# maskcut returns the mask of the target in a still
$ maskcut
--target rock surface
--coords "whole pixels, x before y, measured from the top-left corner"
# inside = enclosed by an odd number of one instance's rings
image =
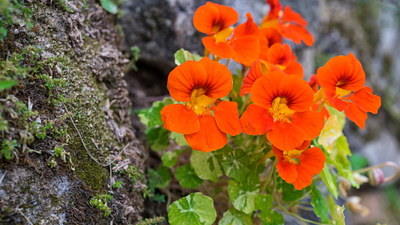
[[[144,149],[133,133],[129,108],[132,104],[128,98],[127,84],[123,79],[125,66],[128,61],[116,47],[120,40],[117,30],[113,24],[113,17],[94,1],[89,0],[84,4],[79,1],[44,1],[19,1],[18,10],[25,14],[12,13],[12,21],[5,25],[9,32],[4,42],[0,42],[0,58],[1,72],[7,71],[6,76],[15,76],[19,81],[18,85],[9,90],[0,92],[0,107],[2,126],[0,141],[2,145],[2,153],[5,148],[11,148],[12,160],[5,159],[4,153],[0,159],[0,224],[111,224],[127,224],[139,221],[144,207],[141,192],[143,186],[140,179],[134,185],[127,172],[123,173],[129,166],[136,167],[139,172],[144,173],[143,165]],[[90,205],[90,199],[98,194],[111,194],[112,200],[107,204],[111,211],[111,216],[103,216],[105,212]],[[113,174],[109,166],[101,166],[115,159]],[[111,188],[115,181],[122,181],[122,188]],[[71,123],[70,115],[77,126]],[[118,154],[127,146],[121,156]]]

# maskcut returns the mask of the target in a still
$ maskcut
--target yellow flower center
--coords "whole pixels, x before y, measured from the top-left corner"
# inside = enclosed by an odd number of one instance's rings
[[[225,42],[231,35],[233,31],[233,27],[229,27],[225,29],[221,31],[220,31],[214,35],[214,37],[216,41],[216,43],[223,42]]]
[[[290,164],[295,165],[299,164],[299,159],[297,158],[299,158],[301,154],[304,150],[300,151],[301,150],[293,150],[289,151],[283,151],[283,157],[284,157],[283,161],[289,162]]]
[[[352,92],[350,90],[340,89],[342,88],[336,87],[336,96],[334,97],[340,97],[340,98],[344,96],[348,95]]]
[[[211,111],[209,106],[213,104],[218,99],[214,98],[211,98],[205,95],[207,91],[203,88],[197,88],[192,91],[191,96],[191,100],[188,102],[186,102],[186,107],[189,109],[193,110],[196,114],[197,115],[211,115]]]
[[[278,19],[270,20],[266,19],[268,20],[263,21],[261,25],[260,24],[260,28],[271,27],[276,27],[278,23]]]
[[[289,117],[296,111],[291,110],[287,105],[288,101],[286,97],[278,97],[274,99],[272,103],[272,107],[269,110],[272,115],[274,119],[274,121],[279,121],[290,122]]]
[[[350,94],[353,91],[342,89],[341,86],[342,86],[347,82],[345,82],[341,80],[337,82],[336,87],[336,93],[335,97],[339,97],[340,98]]]

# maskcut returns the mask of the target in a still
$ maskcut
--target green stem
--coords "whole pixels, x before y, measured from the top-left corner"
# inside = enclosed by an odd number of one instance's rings
[[[311,207],[306,207],[301,205],[297,205],[298,208],[306,211],[313,211],[315,210]]]
[[[258,142],[256,147],[252,154],[251,158],[250,156],[250,161],[252,161],[256,155],[257,155],[262,152],[262,150],[265,148],[261,148],[262,146],[265,142],[265,137],[264,139],[265,135],[260,135],[262,136],[257,136],[258,140],[257,140]]]
[[[245,77],[247,70],[251,67],[248,67],[244,65],[241,66],[243,66],[241,76],[243,79]]]
[[[273,174],[273,182],[272,195],[274,198],[275,190],[276,192],[277,179],[275,171]],[[276,201],[279,206],[280,204],[278,197],[277,199],[276,197]],[[276,167],[277,166],[274,166],[274,170]],[[275,159],[276,161],[277,163],[277,159]]]
[[[295,217],[304,222],[320,225],[328,225],[328,224],[316,222],[311,220],[305,219],[294,213],[289,212],[285,207],[281,206],[279,206],[279,208],[289,215],[291,215]]]
[[[321,111],[324,105],[324,101],[323,100],[320,106],[319,105],[318,112],[320,112]]]
[[[311,194],[312,190],[309,191],[305,193],[307,194],[305,194],[299,198],[295,200],[289,202],[288,207],[292,207],[294,205],[299,204],[296,202],[306,197]]]
[[[311,202],[299,202],[296,204],[311,204]]]
[[[267,177],[267,179],[261,188],[260,193],[261,193],[265,190],[266,192],[266,189],[270,184],[273,179],[270,178],[273,178],[273,174],[275,174],[276,167],[277,161],[277,159],[275,159],[272,164],[268,174]],[[274,178],[274,183],[276,183],[276,181]]]
[[[394,168],[395,169],[395,173],[390,177],[385,177],[384,182],[386,182],[390,181],[394,179],[398,176],[399,172],[399,168],[397,164],[393,162],[389,161],[388,161],[379,165],[368,167],[353,171],[353,173],[362,173],[370,171],[376,169],[382,168],[388,166],[390,166]]]
[[[230,58],[228,58],[226,62],[226,66],[227,68],[230,62]]]

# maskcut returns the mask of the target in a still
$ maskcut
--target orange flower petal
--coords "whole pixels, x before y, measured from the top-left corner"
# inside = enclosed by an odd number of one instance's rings
[[[293,11],[290,6],[286,6],[284,9],[283,16],[281,22],[283,23],[288,22],[292,22],[297,24],[301,26],[307,26],[307,21],[302,18],[302,16],[298,13]]]
[[[315,94],[316,92],[317,94],[319,85],[318,81],[317,76],[318,75],[314,74],[310,77],[310,81],[308,83],[313,90]]]
[[[264,108],[268,109],[272,107],[272,103],[275,98],[279,96],[279,87],[281,82],[286,75],[284,73],[276,71],[273,71],[264,76],[261,77],[255,81],[252,88],[251,89],[251,97],[254,103]]]
[[[379,96],[371,94],[373,93],[373,92],[371,88],[367,86],[357,91],[351,96],[351,100],[359,107],[364,111],[367,112],[371,112],[375,114],[377,114],[379,109],[381,105],[381,99]]]
[[[164,107],[161,111],[161,118],[164,123],[164,127],[168,130],[183,134],[191,134],[199,131],[200,127],[199,119],[197,117],[194,111],[187,109],[185,105],[179,104],[172,104]]]
[[[290,63],[296,59],[296,58],[293,52],[288,44],[284,44],[284,45],[277,43],[273,45],[272,45],[268,51],[268,59],[267,61],[272,64],[277,65],[285,66],[285,67]]]
[[[269,115],[269,111],[266,109],[254,104],[253,104],[248,107],[246,111],[252,126],[256,129],[257,133],[261,135],[265,133],[266,131],[271,129],[273,126],[273,122],[274,124],[273,118]]]
[[[195,28],[202,33],[211,34],[218,31],[213,30],[219,21],[220,17],[220,13],[218,9],[213,3],[207,1],[206,5],[200,6],[195,12],[193,19],[193,23]]]
[[[275,122],[272,130],[267,131],[267,139],[274,145],[278,148],[282,150],[289,151],[294,149],[299,146],[301,146],[304,140],[305,140],[304,135],[304,131],[299,127],[290,123],[279,123]]]
[[[347,107],[344,111],[347,118],[354,122],[358,126],[362,129],[364,129],[365,125],[365,122],[368,116],[366,112],[353,103],[349,103],[349,107]]]
[[[331,96],[332,95],[326,94],[327,98],[331,105],[339,111],[341,112],[348,107],[349,107],[349,102],[341,100],[341,99],[337,97],[332,99]]]
[[[298,175],[297,179],[293,182],[291,183],[293,184],[295,189],[297,190],[301,190],[306,187],[310,185],[311,185],[313,176],[306,167],[305,167],[301,165],[297,165],[296,168]]]
[[[301,146],[294,148],[297,150],[303,150],[307,149],[310,145],[311,141],[309,140],[305,140],[302,144]]]
[[[279,29],[284,37],[293,41],[294,43],[299,44],[300,44],[302,40],[307,46],[312,46],[314,42],[314,39],[311,33],[308,32],[307,29],[301,26],[294,24],[287,23],[279,26]]]
[[[281,177],[284,180],[288,183],[292,183],[293,182],[297,179],[298,175],[298,173],[296,170],[295,166],[289,163],[290,162],[283,161],[283,155],[282,151],[277,148],[276,148],[273,144],[272,149],[275,155],[278,159],[276,166],[278,173]]]
[[[258,133],[255,127],[251,124],[250,119],[248,115],[247,109],[242,115],[240,119],[241,126],[243,130],[244,133],[250,135],[258,135]]]
[[[259,29],[257,25],[253,20],[253,18],[251,14],[250,13],[246,13],[247,21],[237,26],[234,31],[233,38],[237,38],[246,36],[251,35],[258,36],[259,34]]]
[[[282,71],[288,75],[296,75],[300,77],[301,78],[303,78],[304,71],[302,66],[299,62],[295,61],[293,61],[288,64],[288,66]]]
[[[268,47],[270,47],[274,44],[279,43],[281,44],[283,42],[283,38],[281,34],[274,28],[269,28],[268,27],[260,29],[260,35],[265,36],[268,41]]]
[[[219,30],[223,30],[230,26],[234,24],[238,21],[239,17],[239,16],[235,9],[231,7],[226,6],[214,3],[211,3],[216,7],[217,7],[220,13],[219,22],[221,25],[221,29]],[[208,1],[207,3],[209,3]]]
[[[326,107],[325,105],[324,105],[319,113],[324,117],[324,119],[328,120],[330,117],[331,116],[329,111]],[[323,101],[321,99],[321,101],[315,104],[314,105],[313,103],[312,110],[317,111],[318,111],[319,108]]]
[[[171,96],[174,100],[179,101],[185,102],[190,101],[191,93],[195,87],[203,87],[207,81],[207,75],[205,70],[203,66],[199,62],[191,61],[187,61],[173,69],[169,74],[167,83],[169,92]]]
[[[270,12],[269,10],[268,17],[271,18],[278,18],[280,12],[283,8],[283,6],[281,5],[279,0],[267,0],[266,2],[268,3],[270,7]]]
[[[216,122],[220,130],[225,133],[229,134],[233,136],[240,134],[242,131],[239,118],[238,105],[236,102],[224,101],[220,101],[214,109],[214,114]]]
[[[244,65],[249,66],[256,60],[257,60],[260,54],[260,45],[259,40],[257,36],[245,36],[243,37],[235,38],[231,40],[230,44],[234,51],[235,51],[235,56],[234,54],[233,60]]]
[[[300,166],[301,165],[307,168],[307,169],[311,174],[312,175],[316,175],[320,173],[324,167],[325,161],[325,156],[322,150],[317,147],[313,147],[308,149],[303,152],[302,153],[299,158],[300,162]]]
[[[286,75],[282,80],[279,86],[278,96],[288,97],[288,102],[287,106],[292,110],[297,111],[305,111],[309,109],[312,105],[314,98],[314,94],[311,88],[306,81],[295,75]]]
[[[291,122],[292,124],[297,126],[301,128],[304,132],[304,136],[305,140],[311,140],[319,136],[324,126],[325,122],[323,115],[316,111],[308,110],[307,111],[301,112],[295,112],[293,115]]]
[[[214,55],[218,56],[222,58],[232,58],[235,54],[235,52],[233,48],[226,42],[220,42],[216,43],[215,39],[211,37],[204,37],[203,39],[202,37],[202,42],[206,49],[207,49]]]
[[[258,38],[259,38],[260,48],[260,54],[258,58],[261,60],[265,60],[264,61],[268,60],[268,56],[267,53],[269,49],[269,43],[267,39],[266,38],[266,37],[259,35]]]
[[[365,81],[365,74],[359,61],[350,52],[348,56],[339,56],[332,58],[322,67],[317,70],[317,75],[318,81],[322,88],[324,88],[327,92],[332,93],[336,93],[336,87],[346,90],[353,91],[359,90],[364,87]]]
[[[229,70],[226,66],[214,61],[207,57],[203,57],[199,62],[204,68],[206,72],[207,76],[207,80],[204,86],[207,91],[206,95],[211,98],[221,98],[229,94],[232,88],[233,84],[231,72]]]
[[[255,81],[259,78],[263,76],[262,65],[260,61],[261,60],[258,60],[252,64],[246,76],[243,81],[239,96],[241,97],[248,93],[250,93],[252,87]]]
[[[205,152],[215,151],[225,146],[227,142],[227,138],[226,134],[219,130],[217,125],[213,116],[204,116],[199,117],[200,125],[200,129],[198,132],[191,134],[184,134],[186,140],[193,150],[197,150]]]

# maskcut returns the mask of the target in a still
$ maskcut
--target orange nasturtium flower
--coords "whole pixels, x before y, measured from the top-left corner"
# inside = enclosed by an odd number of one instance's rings
[[[307,31],[306,27],[308,23],[302,18],[300,14],[295,12],[287,5],[282,11],[282,6],[278,0],[268,0],[266,1],[270,6],[270,10],[268,14],[264,17],[262,22],[259,28],[270,27],[276,29],[284,37],[291,40],[297,44],[300,44],[302,40],[306,45],[310,46],[314,43],[314,39],[311,33]]]
[[[267,59],[268,57],[268,49],[273,45],[277,43],[278,43],[282,44],[283,40],[282,36],[280,34],[276,29],[272,28],[262,28],[259,33],[260,49],[261,50],[260,54],[259,59]]]
[[[317,111],[321,110],[320,111],[320,112],[324,117],[327,121],[330,117],[330,113],[326,106],[324,104],[320,110],[321,104],[323,104],[323,100],[322,99],[315,101],[312,107],[312,110]],[[319,85],[318,81],[317,76],[318,75],[314,74],[310,77],[310,81],[308,83],[315,93],[319,92],[318,91]]]
[[[293,150],[287,151],[281,150],[273,145],[272,148],[274,154],[277,158],[278,161],[276,166],[278,173],[281,177],[284,180],[288,183],[292,183],[294,185],[295,189],[300,190],[310,185],[312,181],[313,176],[319,174],[324,167],[325,160],[325,156],[322,150],[317,147],[306,149],[309,146],[310,142],[306,142],[299,147]]]
[[[311,140],[317,137],[320,133],[324,125],[324,118],[320,113],[310,110],[313,103],[314,95],[313,91],[306,81],[295,75],[286,75],[282,72],[274,71],[260,78],[256,81],[251,89],[251,97],[254,103],[248,107],[241,119],[242,126],[245,133],[252,134],[256,132],[260,135],[266,133],[267,139],[274,145],[280,149],[287,151],[294,149],[299,146],[306,140]]]
[[[233,59],[234,60],[245,65],[250,66],[258,57],[260,53],[260,46],[258,37],[259,33],[259,28],[253,21],[251,14],[246,14],[248,21],[237,26],[235,30],[230,26],[238,21],[238,13],[231,7],[225,6],[210,2],[207,2],[206,5],[200,6],[196,11],[193,19],[193,23],[196,29],[201,32],[208,35],[202,39],[203,44],[208,51],[221,58]]]
[[[303,79],[303,68],[301,64],[296,61],[297,59],[293,52],[288,44],[281,45],[283,44],[276,43],[269,48],[267,52],[266,57],[259,60],[252,64],[249,71],[243,81],[243,84],[240,91],[240,97],[250,92],[252,86],[257,79],[268,73],[272,71],[279,71],[283,72],[288,75],[296,75]]]
[[[242,131],[240,124],[237,103],[228,101],[220,101],[219,99],[227,95],[232,88],[232,77],[230,72],[227,67],[206,57],[205,57],[198,62],[194,61],[188,61],[176,67],[169,75],[167,83],[171,97],[176,101],[185,102],[185,105],[181,104],[174,104],[165,106],[161,111],[161,115],[164,126],[168,130],[183,134],[189,145],[195,150],[206,152],[214,151],[223,147],[227,142],[227,134],[234,135],[239,135]]]
[[[338,56],[331,59],[322,67],[317,70],[317,75],[318,81],[321,86],[320,93],[317,93],[315,101],[320,100],[317,98],[323,98],[326,103],[340,111],[344,111],[347,117],[354,122],[361,128],[364,129],[367,116],[367,112],[377,113],[381,105],[381,98],[373,93],[372,89],[368,86],[364,87],[365,83],[365,73],[361,64],[351,52],[346,56]]]

